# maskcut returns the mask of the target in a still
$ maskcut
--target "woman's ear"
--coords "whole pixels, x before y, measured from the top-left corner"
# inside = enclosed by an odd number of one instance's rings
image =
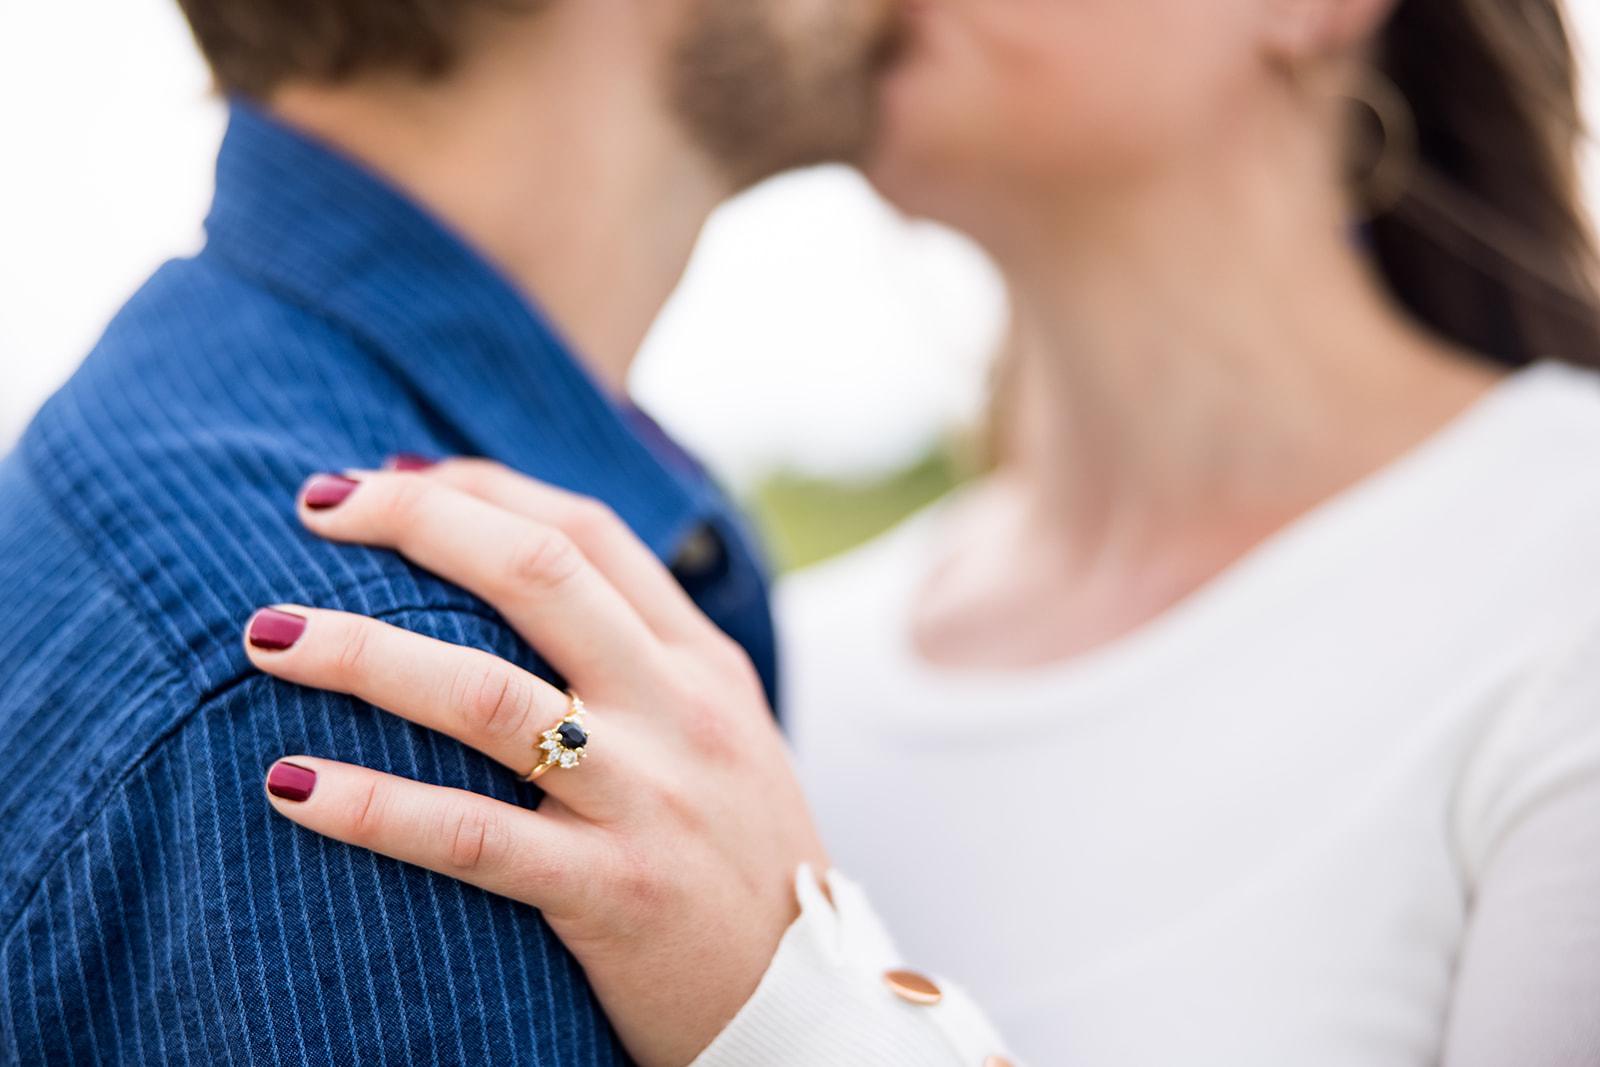
[[[1264,42],[1271,54],[1280,60],[1295,63],[1316,57],[1339,54],[1362,44],[1377,33],[1394,11],[1398,0],[1262,0]]]

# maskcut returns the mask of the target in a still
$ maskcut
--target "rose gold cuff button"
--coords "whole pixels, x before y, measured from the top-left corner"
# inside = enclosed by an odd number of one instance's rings
[[[991,1055],[984,1060],[983,1067],[1013,1067],[1011,1061],[1003,1057],[996,1055]]]
[[[884,982],[895,995],[910,1003],[926,1006],[938,1005],[942,999],[942,992],[937,985],[924,976],[910,971],[898,970],[886,972],[884,976]]]

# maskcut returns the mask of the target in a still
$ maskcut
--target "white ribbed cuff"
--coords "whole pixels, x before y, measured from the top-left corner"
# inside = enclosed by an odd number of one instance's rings
[[[795,880],[801,915],[787,931],[759,987],[730,1024],[690,1067],[867,1067],[980,1067],[989,1055],[1003,1054],[1002,1045],[984,1015],[957,987],[939,980],[942,999],[934,1006],[912,1004],[895,995],[884,982],[885,973],[901,965],[892,941],[860,887],[833,872],[827,878],[832,904],[810,867],[802,866]]]

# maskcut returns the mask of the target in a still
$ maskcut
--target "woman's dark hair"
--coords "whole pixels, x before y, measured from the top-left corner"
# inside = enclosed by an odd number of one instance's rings
[[[1376,66],[1401,92],[1414,114],[1418,160],[1402,197],[1368,224],[1371,244],[1392,292],[1422,322],[1461,346],[1517,367],[1545,357],[1600,367],[1600,261],[1584,204],[1579,162],[1585,138],[1576,50],[1560,0],[1402,0],[1377,47]]]

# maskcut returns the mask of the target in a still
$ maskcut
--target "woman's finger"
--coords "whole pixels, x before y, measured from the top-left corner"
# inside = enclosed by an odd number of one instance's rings
[[[716,634],[715,625],[699,610],[668,569],[608,507],[597,501],[535,480],[493,461],[480,459],[450,459],[418,470],[425,476],[520,515],[562,530],[633,606],[663,641],[694,641]]]
[[[255,613],[246,628],[246,652],[253,664],[265,672],[299,685],[350,695],[426,727],[449,735],[522,774],[532,769],[532,739],[566,714],[567,696],[547,682],[489,653],[440,641],[356,614],[279,604]]]
[[[279,760],[267,773],[266,788],[271,805],[282,815],[317,833],[455,878],[561,916],[580,912],[601,858],[577,823],[565,823],[477,794],[420,783],[356,766],[301,755]]]
[[[541,679],[489,653],[433,639],[358,615],[285,604],[257,612],[246,629],[246,654],[260,670],[296,684],[347,694],[465,743],[524,777],[549,756],[542,735],[558,726],[570,711],[569,697]],[[600,758],[591,760],[586,738],[594,723],[585,719],[581,774],[568,774],[554,768],[540,777],[538,784],[587,817],[602,818],[615,814],[628,795],[613,768],[621,749],[610,743],[599,748]],[[606,742],[618,740],[607,732]]]
[[[494,606],[530,645],[587,697],[607,691],[635,699],[658,688],[662,645],[628,601],[599,573],[568,536],[551,526],[533,521],[437,481],[411,473],[378,472],[356,480],[323,474],[310,479],[301,494],[301,518],[312,531],[329,539],[392,548],[426,570],[466,588]]]

